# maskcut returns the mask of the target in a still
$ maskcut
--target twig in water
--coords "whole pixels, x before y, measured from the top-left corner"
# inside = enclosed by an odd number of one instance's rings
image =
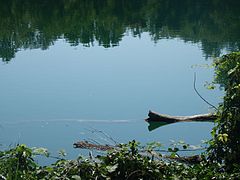
[[[217,110],[217,108],[206,100],[207,99],[203,98],[197,90],[196,87],[196,72],[194,72],[194,89],[198,96],[206,103],[216,110]]]
[[[85,142],[89,142],[88,141],[92,143],[94,143],[100,145],[101,145],[99,142],[91,138],[87,138],[89,139],[85,139],[84,138]]]
[[[111,140],[115,145],[120,144],[118,142],[114,140],[111,136],[104,132],[100,130],[98,130],[94,128],[92,128],[92,130],[89,129],[90,132],[95,133],[99,133],[103,135],[104,136],[105,136],[104,140],[110,143],[112,143],[108,140]],[[98,135],[101,139],[103,139],[102,136]]]

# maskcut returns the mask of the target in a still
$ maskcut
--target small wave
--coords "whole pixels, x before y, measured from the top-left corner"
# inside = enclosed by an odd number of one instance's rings
[[[134,119],[118,119],[112,120],[96,119],[50,119],[46,120],[27,120],[11,121],[3,121],[1,122],[2,126],[4,124],[14,124],[31,123],[44,123],[61,122],[69,122],[67,123],[71,122],[86,123],[126,123],[135,122],[138,120]]]

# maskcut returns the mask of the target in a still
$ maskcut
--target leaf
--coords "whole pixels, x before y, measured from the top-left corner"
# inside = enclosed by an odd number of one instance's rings
[[[222,141],[227,142],[228,138],[228,134],[224,133],[223,135],[222,133],[223,139],[224,140]]]
[[[216,134],[217,127],[216,126],[214,127],[213,128],[211,132],[212,137],[214,137]]]
[[[236,67],[232,69],[231,68],[228,72],[228,75],[230,75],[235,72],[237,68]]]
[[[77,180],[81,180],[81,177],[77,175],[73,175],[72,178],[72,179]]]
[[[218,138],[219,141],[223,142],[223,138],[224,137],[220,136]]]
[[[212,90],[216,88],[216,85],[213,83],[205,82],[204,87],[208,89],[208,90]]]
[[[177,156],[176,152],[172,152],[174,153],[171,153],[170,157],[172,158],[176,158]]]
[[[110,173],[114,172],[118,167],[118,164],[113,165],[115,166],[106,166],[107,171]]]
[[[60,149],[62,150],[59,150],[58,155],[59,153],[59,156],[65,157],[67,154],[65,150],[64,149]]]
[[[49,173],[53,171],[53,168],[48,166],[44,168],[48,173],[49,171]]]
[[[218,134],[218,140],[224,143],[227,142],[228,138],[228,134],[224,133],[225,134]]]
[[[175,147],[173,150],[174,152],[178,152],[179,150],[180,149]]]
[[[50,153],[49,154],[48,149],[44,148],[33,148],[33,154],[38,155],[45,155],[43,156],[49,157]]]

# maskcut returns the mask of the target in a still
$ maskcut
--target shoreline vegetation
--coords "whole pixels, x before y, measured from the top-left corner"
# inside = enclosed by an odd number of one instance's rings
[[[205,152],[199,155],[190,157],[181,157],[179,152],[184,151],[191,150],[190,145],[183,142],[177,144],[164,151],[159,149],[163,146],[158,143],[150,143],[144,147],[134,140],[126,144],[118,144],[116,148],[102,146],[103,150],[107,152],[95,157],[90,153],[88,158],[80,157],[74,160],[68,160],[64,158],[64,153],[58,158],[55,163],[45,166],[41,166],[33,159],[37,155],[51,157],[47,150],[43,148],[32,149],[24,145],[18,145],[10,150],[0,151],[0,179],[12,180],[13,179],[19,180],[24,179],[72,179],[76,180],[83,179],[167,179],[240,179],[240,136],[239,132],[240,128],[240,52],[234,52],[221,57],[214,61],[215,71],[215,78],[214,83],[218,83],[225,91],[224,102],[218,106],[217,117],[215,121],[216,125],[211,132],[212,138],[208,143],[208,147]],[[89,142],[82,142],[79,147],[89,146],[89,149],[93,148]],[[167,157],[164,153],[168,153]]]

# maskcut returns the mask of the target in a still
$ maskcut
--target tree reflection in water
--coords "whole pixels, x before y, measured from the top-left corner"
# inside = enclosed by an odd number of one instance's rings
[[[91,46],[96,44],[107,48],[117,46],[126,32],[130,32],[134,36],[141,36],[141,32],[148,32],[155,42],[163,38],[177,38],[194,43],[199,43],[206,57],[211,56],[219,56],[222,50],[226,49],[233,50],[239,50],[240,46],[240,36],[239,32],[240,26],[240,13],[239,9],[240,5],[240,1],[231,0],[229,1],[211,0],[207,1],[187,0],[182,1],[172,0],[133,0],[129,1],[125,0],[76,0],[72,1],[58,0],[60,1],[46,0],[25,1],[21,0],[0,0],[0,58],[6,62],[15,57],[16,52],[22,49],[34,49],[38,48],[45,49],[54,44],[57,39],[63,38],[73,46],[81,44],[85,46]]]

